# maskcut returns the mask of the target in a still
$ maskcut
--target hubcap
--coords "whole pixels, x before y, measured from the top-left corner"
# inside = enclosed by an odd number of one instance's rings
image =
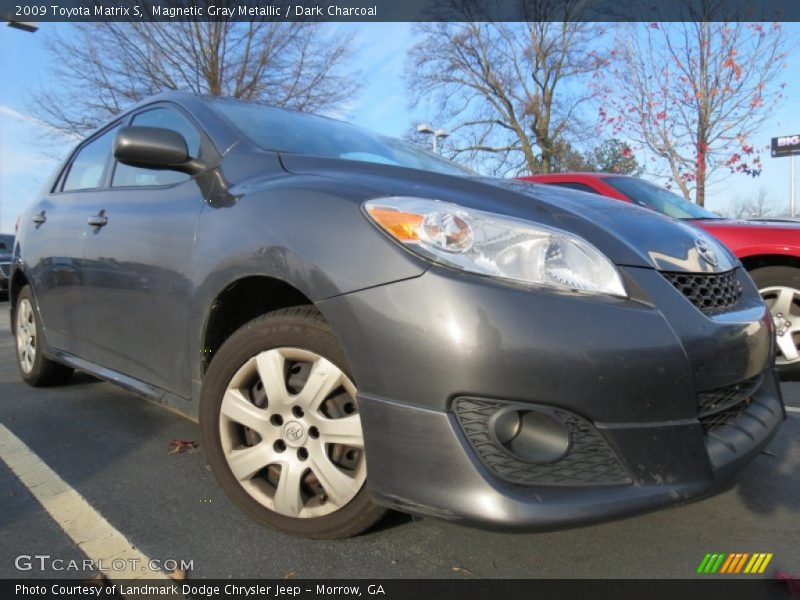
[[[313,352],[296,348],[282,347],[262,352],[248,360],[236,373],[229,383],[222,401],[219,426],[222,448],[231,472],[250,496],[269,509],[286,516],[301,518],[317,517],[332,513],[349,503],[363,486],[366,476],[363,437],[354,384],[339,368],[323,357]]]
[[[16,331],[16,340],[18,359],[22,369],[26,374],[32,371],[36,355],[37,342],[36,331],[36,326],[32,306],[30,302],[27,298],[23,298],[20,302],[17,310]]]
[[[800,361],[800,310],[800,290],[788,287],[774,286],[759,290],[769,308],[775,325],[778,353],[775,364],[782,365],[792,364]]]

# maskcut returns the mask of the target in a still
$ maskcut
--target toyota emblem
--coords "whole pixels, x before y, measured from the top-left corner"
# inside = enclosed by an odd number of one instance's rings
[[[719,264],[715,253],[709,245],[707,241],[701,238],[695,238],[694,245],[700,257],[712,266],[716,267]]]

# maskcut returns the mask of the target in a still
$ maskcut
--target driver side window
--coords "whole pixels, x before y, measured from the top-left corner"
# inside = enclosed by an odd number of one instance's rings
[[[139,114],[134,117],[131,125],[163,128],[178,132],[186,139],[189,156],[195,157],[199,156],[201,141],[200,134],[191,122],[179,112],[173,109],[160,107]],[[117,162],[112,181],[112,187],[149,186],[160,186],[180,183],[190,178],[188,174],[174,171],[149,169],[130,166]]]
[[[89,142],[79,149],[69,165],[61,191],[93,190],[103,187],[104,177],[114,138],[119,127],[118,123],[98,137]]]

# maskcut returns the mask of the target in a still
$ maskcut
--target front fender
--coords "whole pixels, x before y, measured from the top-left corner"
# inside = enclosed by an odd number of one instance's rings
[[[314,302],[352,292],[418,276],[428,269],[427,263],[405,251],[379,232],[363,215],[360,204],[371,192],[355,185],[342,189],[341,183],[312,176],[276,174],[267,180],[247,189],[230,205],[216,207],[206,204],[199,217],[192,275],[194,290],[190,311],[190,351],[192,356],[200,356],[204,326],[211,307],[220,293],[236,281],[253,276],[269,277],[289,284]],[[192,367],[193,380],[199,381],[199,360]]]
[[[776,255],[794,257],[800,260],[800,246],[781,244],[762,244],[736,248],[735,252],[738,258],[742,259],[766,255]]]

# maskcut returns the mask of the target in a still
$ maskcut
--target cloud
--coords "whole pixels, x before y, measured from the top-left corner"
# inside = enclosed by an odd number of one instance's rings
[[[51,133],[55,133],[66,141],[79,139],[79,136],[64,133],[64,132],[30,115],[26,115],[7,105],[0,105],[0,115],[6,116],[16,120],[33,126],[38,129]]]
[[[44,155],[10,152],[0,152],[0,165],[2,165],[2,171],[4,175],[19,172],[26,171],[31,167],[54,166],[58,163],[57,159]]]
[[[357,24],[349,23],[345,26],[355,34],[355,43],[357,47],[356,60],[360,70],[363,86],[357,97],[340,111],[346,119],[357,124],[388,135],[402,136],[408,125],[410,117],[406,108],[405,82],[403,80],[403,69],[407,51],[413,42],[412,26],[407,23]]]
[[[74,138],[64,135],[52,136],[55,130],[34,117],[7,105],[0,105],[0,230],[7,232],[12,230],[16,216],[31,202],[35,200],[43,183],[54,170],[60,161],[59,154],[62,158],[74,144]],[[49,138],[46,144],[39,141],[44,132]]]

